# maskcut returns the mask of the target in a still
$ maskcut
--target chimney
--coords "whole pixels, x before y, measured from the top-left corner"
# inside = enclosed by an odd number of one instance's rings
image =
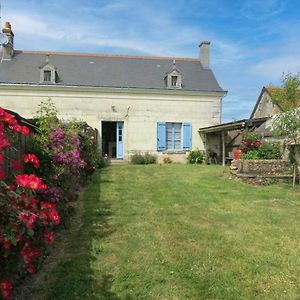
[[[208,41],[202,41],[199,46],[200,50],[200,61],[204,69],[209,69],[210,67],[210,42]]]
[[[12,31],[10,22],[6,22],[5,25],[5,26],[2,30],[2,31],[8,38],[8,43],[2,47],[2,59],[5,60],[11,60],[13,56],[14,52],[14,34]]]

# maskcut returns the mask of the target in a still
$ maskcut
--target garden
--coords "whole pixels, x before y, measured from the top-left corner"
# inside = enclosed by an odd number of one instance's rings
[[[59,120],[57,110],[51,101],[42,102],[34,119],[29,122],[10,112],[0,108],[0,287],[2,299],[185,299],[298,299],[300,283],[300,249],[295,238],[300,234],[299,205],[300,194],[299,185],[292,188],[289,184],[281,183],[275,185],[255,186],[229,179],[229,169],[216,165],[205,165],[205,154],[199,149],[192,149],[187,156],[187,165],[173,163],[171,155],[164,154],[161,164],[157,164],[157,157],[149,153],[132,155],[131,164],[104,168],[105,162],[98,156],[96,132],[84,122]],[[280,163],[283,151],[282,144],[266,142],[252,132],[244,131],[240,149],[243,153],[240,160],[251,165],[251,161],[278,161],[271,171],[285,169]],[[297,144],[299,114],[290,118]],[[293,152],[288,166],[299,167]],[[279,118],[277,129],[286,128],[287,120],[285,116],[284,122]]]
[[[85,123],[75,121],[71,122],[65,122],[57,118],[57,112],[50,100],[41,104],[36,117],[32,123],[28,123],[17,116],[0,108],[0,245],[0,286],[3,300],[11,299],[15,286],[19,285],[26,277],[36,273],[37,269],[41,267],[50,245],[54,242],[56,231],[68,226],[69,204],[76,199],[80,190],[87,182],[88,178],[100,164],[100,160],[96,155],[95,131]]]
[[[65,237],[59,239],[58,250],[42,268],[43,276],[32,275],[17,299],[183,299],[298,299],[300,283],[300,248],[297,238],[300,234],[300,190],[298,185],[294,190],[289,183],[263,186],[254,186],[228,179],[228,169],[216,165],[172,164],[131,165],[113,165],[96,172],[88,186],[84,188],[77,202],[73,202],[76,213],[73,217],[73,225],[67,229]]]

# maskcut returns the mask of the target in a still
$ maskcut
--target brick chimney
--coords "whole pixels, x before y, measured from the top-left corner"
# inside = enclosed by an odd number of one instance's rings
[[[13,56],[14,52],[14,34],[11,28],[11,26],[10,22],[7,22],[6,21],[5,26],[2,30],[2,31],[8,38],[8,43],[2,47],[2,59],[5,60],[11,60]]]
[[[202,41],[199,46],[200,50],[200,61],[204,69],[209,69],[210,67],[210,42],[208,41]]]

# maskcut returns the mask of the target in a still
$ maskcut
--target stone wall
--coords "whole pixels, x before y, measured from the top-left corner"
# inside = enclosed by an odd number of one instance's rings
[[[188,153],[169,153],[165,152],[163,153],[159,153],[158,156],[158,163],[163,163],[163,159],[166,157],[169,157],[171,159],[172,163],[178,163],[185,164],[187,163],[187,159]]]
[[[239,159],[241,160],[233,160],[231,164],[231,173],[237,175],[237,174],[241,174],[258,175],[267,176],[284,175],[289,166],[289,162],[284,160],[245,160]]]

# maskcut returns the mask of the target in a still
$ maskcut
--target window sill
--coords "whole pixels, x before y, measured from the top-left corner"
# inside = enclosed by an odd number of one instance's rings
[[[173,88],[173,90],[182,89],[182,87],[178,86],[168,86],[167,88],[172,90]]]
[[[166,151],[162,151],[162,154],[186,154],[187,150],[164,150]]]

